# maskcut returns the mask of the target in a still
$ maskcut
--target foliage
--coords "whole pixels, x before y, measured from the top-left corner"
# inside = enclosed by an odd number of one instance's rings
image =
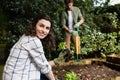
[[[108,13],[117,13],[118,14],[117,17],[120,21],[120,4],[116,4],[116,5],[107,6],[103,7],[96,7],[94,11],[95,14],[99,14]]]
[[[102,34],[101,32],[95,33],[97,32],[93,32],[92,34],[85,36],[84,35],[81,39],[82,44],[81,42],[81,48],[82,46],[81,53],[83,54],[87,54],[85,55],[91,54],[93,56],[92,54],[97,55],[101,55],[102,57],[102,54],[109,55],[107,54],[115,53],[119,53],[120,49],[118,47],[116,39],[117,38],[117,34],[115,31],[114,33]]]
[[[95,7],[93,3],[95,1],[97,2],[98,0],[77,0],[75,1],[74,2],[75,6],[78,6],[80,9],[82,13],[85,20],[85,22],[80,28],[79,34],[81,38],[81,53],[85,55],[97,55],[106,56],[107,54],[114,53],[119,53],[120,51],[120,47],[117,45],[120,45],[120,21],[120,15],[119,17],[120,9],[120,5],[110,6],[108,6],[109,0],[106,0],[106,2],[101,4],[103,6]],[[65,48],[63,40],[62,30],[60,22],[61,11],[65,8],[63,0],[4,0],[6,1],[2,0],[0,2],[0,14],[4,15],[3,16],[3,17],[0,17],[0,19],[2,19],[6,16],[7,18],[5,26],[3,30],[3,34],[5,34],[0,37],[1,42],[0,43],[4,42],[6,43],[11,47],[19,38],[23,33],[24,28],[30,23],[33,18],[33,16],[40,12],[45,12],[49,14],[52,19],[53,23],[52,26],[53,26],[56,37],[56,43],[58,46],[57,52],[58,51]],[[72,43],[72,49],[74,53],[74,48]],[[55,51],[52,53],[56,53],[55,50],[57,49],[52,49]],[[52,51],[50,52],[45,52],[47,53],[51,53]]]
[[[85,56],[86,55],[88,55],[90,57],[104,57],[105,59],[106,55],[113,53],[119,53],[120,51],[120,49],[118,45],[120,44],[119,40],[119,36],[120,36],[118,32],[104,33],[103,33],[99,30],[94,28],[92,29],[91,27],[84,23],[84,24],[80,26],[79,31],[80,37],[81,35],[81,54]]]
[[[58,49],[56,50],[60,51],[65,49],[66,47],[66,43],[64,42],[60,42],[58,46]]]
[[[49,14],[53,21],[53,25],[52,25],[54,28],[55,34],[57,34],[57,35],[61,33],[59,29],[58,24],[57,22],[59,17],[57,16],[59,16],[57,10],[58,12],[58,6],[60,5],[56,4],[57,2],[58,1],[43,0],[45,1],[39,0],[16,0],[18,1],[14,0],[8,0],[4,1],[2,0],[0,4],[1,4],[1,8],[4,13],[6,14],[4,15],[8,17],[6,18],[8,18],[6,24],[7,22],[7,28],[5,29],[7,33],[2,37],[1,36],[1,40],[5,42],[11,46],[16,42],[23,33],[24,28],[29,24],[27,23],[30,23],[33,18],[33,15],[34,17],[37,13],[42,12],[47,12],[45,13]],[[53,5],[50,7],[48,6]],[[59,39],[59,36],[58,37]]]
[[[6,23],[6,19],[7,19],[4,14],[3,10],[1,8],[2,4],[1,6],[0,4],[0,44],[6,43],[5,42],[3,38],[5,34],[6,36],[6,30],[5,32],[6,26],[5,28]],[[0,3],[1,4],[1,0]]]
[[[97,15],[96,16],[95,18],[94,18],[97,25],[100,25],[97,27],[100,27],[101,31],[105,33],[109,33],[114,31],[118,32],[116,31],[120,30],[119,28],[118,30],[119,26],[118,28],[118,22],[117,13],[113,12],[115,13],[105,13]],[[98,19],[99,17],[99,21]],[[104,21],[104,22],[103,23],[103,21]]]
[[[67,72],[65,75],[65,80],[78,80],[78,77],[76,73],[72,71],[71,72]]]

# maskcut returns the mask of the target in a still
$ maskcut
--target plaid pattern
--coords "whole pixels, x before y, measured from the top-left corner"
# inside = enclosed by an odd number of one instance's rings
[[[51,72],[51,67],[48,62],[44,54],[43,47],[41,41],[36,37],[32,37],[23,35],[19,40],[12,48],[9,56],[4,67],[3,76],[3,80],[40,80],[40,74],[42,73],[44,74],[49,72],[50,70]]]

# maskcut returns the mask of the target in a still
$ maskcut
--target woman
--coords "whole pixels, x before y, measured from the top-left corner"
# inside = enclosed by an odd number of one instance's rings
[[[49,16],[47,14],[43,13],[42,13],[38,15],[33,19],[33,21],[31,25],[26,28],[24,33],[20,39],[18,41],[12,48],[10,52],[10,54],[6,62],[3,73],[3,80],[40,80],[41,74],[45,74],[46,77],[50,80],[55,80],[52,70],[51,66],[55,65],[53,61],[48,62],[44,54],[43,45],[47,45],[50,49],[53,44],[54,46],[54,40],[52,32],[51,24],[51,20]],[[56,61],[58,61],[57,58]]]

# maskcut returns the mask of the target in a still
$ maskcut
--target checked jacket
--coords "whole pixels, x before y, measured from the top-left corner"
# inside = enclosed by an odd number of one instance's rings
[[[23,35],[18,41],[12,48],[10,52],[9,56],[4,67],[3,75],[2,79],[5,80],[40,80],[41,73],[44,74],[49,73],[47,72],[51,71],[51,67],[48,62],[44,54],[43,47],[41,42],[39,38],[35,37],[27,36]]]

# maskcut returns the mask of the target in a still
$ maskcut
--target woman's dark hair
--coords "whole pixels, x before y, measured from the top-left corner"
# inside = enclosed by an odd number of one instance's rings
[[[30,36],[36,36],[36,25],[39,20],[44,19],[50,22],[51,24],[52,22],[49,16],[45,13],[40,13],[38,14],[34,17],[32,21],[29,25],[29,26],[26,27],[25,32],[24,30],[25,35]]]
[[[51,25],[51,28],[49,34],[43,39],[41,39],[42,43],[45,48],[46,44],[48,48],[53,48],[51,47],[55,46],[55,42],[54,33],[52,29],[52,22],[50,17],[45,13],[38,13],[40,14],[36,15],[32,22],[33,23],[30,23],[28,27],[27,26],[24,32],[25,35],[30,36],[36,36],[36,25],[39,20],[44,19],[48,21],[50,21]]]
[[[64,0],[64,2],[67,6],[67,4],[73,2],[73,0]]]

